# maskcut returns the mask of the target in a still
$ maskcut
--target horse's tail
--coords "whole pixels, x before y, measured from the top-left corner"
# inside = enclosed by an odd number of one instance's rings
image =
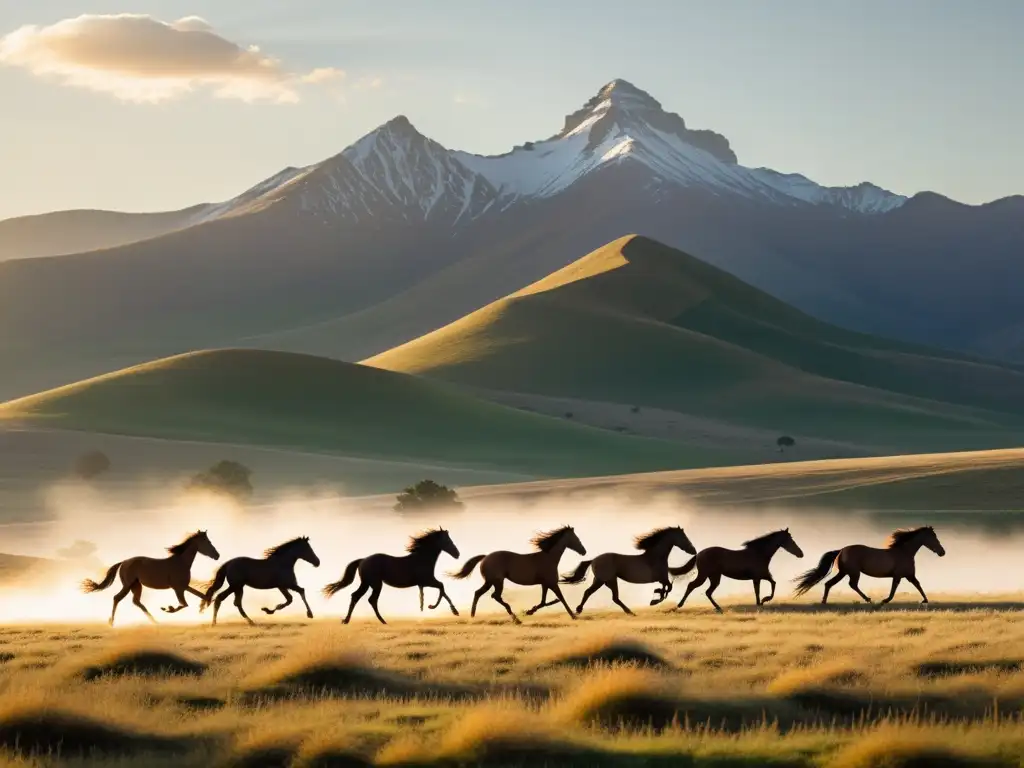
[[[584,579],[587,571],[593,562],[593,560],[584,560],[577,566],[576,570],[569,574],[561,576],[560,582],[566,584],[580,584]]]
[[[464,579],[468,577],[479,563],[487,556],[485,555],[477,555],[466,561],[466,562],[460,570],[456,572],[449,572],[448,574],[451,578],[458,579]]]
[[[206,594],[202,599],[199,608],[200,612],[204,611],[212,602],[215,594],[223,585],[226,579],[226,570],[229,563],[226,563],[218,568],[213,579],[201,585],[202,589]]]
[[[349,563],[344,572],[341,580],[329,584],[324,587],[322,591],[325,597],[330,597],[352,584],[355,578],[356,572],[364,558],[360,558]]]
[[[697,560],[696,554],[692,559],[682,566],[676,567],[670,567],[669,570],[670,575],[675,576],[683,575],[690,572],[695,567]]]
[[[821,581],[830,573],[836,560],[842,550],[835,550],[824,553],[821,557],[817,566],[805,572],[795,579],[797,586],[794,594],[798,596],[804,594]]]
[[[116,577],[118,571],[123,561],[121,561],[111,566],[107,571],[102,581],[98,583],[91,579],[84,579],[81,585],[82,590],[87,593],[95,592],[107,589],[112,585]]]

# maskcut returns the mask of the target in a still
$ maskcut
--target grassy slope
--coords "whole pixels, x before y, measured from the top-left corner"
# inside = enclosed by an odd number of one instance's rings
[[[721,418],[740,423],[838,439],[877,440],[915,450],[936,445],[955,447],[1016,444],[1024,413],[1024,376],[1019,371],[978,360],[848,332],[817,321],[703,262],[644,238],[622,238],[541,281],[437,331],[365,361],[369,365],[428,376],[477,387],[655,406]]]
[[[252,350],[219,350],[167,358],[0,405],[0,419],[47,427],[192,440],[278,446],[345,455],[408,460],[424,459],[441,464],[499,468],[545,477],[704,465],[725,459],[708,453],[695,454],[670,443],[617,435],[473,399],[443,385],[367,367],[303,355]]]

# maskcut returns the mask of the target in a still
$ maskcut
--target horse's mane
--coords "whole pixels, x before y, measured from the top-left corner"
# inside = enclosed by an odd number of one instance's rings
[[[780,529],[750,540],[743,542],[743,546],[748,549],[753,548],[759,548],[769,543],[778,537],[786,533],[785,529]]]
[[[434,543],[435,539],[445,533],[444,529],[437,528],[429,529],[411,537],[406,549],[407,553],[415,553],[431,547]]]
[[[663,538],[671,531],[676,530],[676,527],[663,527],[665,528],[656,529],[635,538],[634,543],[635,548],[640,550],[647,551],[654,549]]]
[[[264,553],[264,558],[269,558],[280,555],[286,554],[291,548],[304,542],[308,542],[309,538],[307,537],[297,537],[293,539],[271,548],[266,549]]]
[[[919,534],[929,530],[933,530],[931,526],[922,526],[920,527],[911,529],[909,528],[895,530],[890,536],[887,544],[887,548],[892,549],[906,544]]]
[[[173,555],[179,554],[185,551],[190,543],[194,540],[205,535],[205,532],[201,531],[196,531],[188,536],[178,544],[167,548],[168,552]]]
[[[546,532],[540,532],[531,539],[531,543],[534,548],[540,551],[549,551],[556,545],[561,537],[570,530],[571,526],[566,525]]]

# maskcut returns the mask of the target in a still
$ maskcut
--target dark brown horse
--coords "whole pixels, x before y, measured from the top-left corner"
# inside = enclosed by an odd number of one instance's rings
[[[834,565],[838,565],[838,574],[825,583],[822,604],[826,604],[831,588],[848,575],[850,587],[868,603],[872,600],[858,588],[861,574],[878,578],[893,578],[890,593],[881,603],[886,604],[892,600],[902,579],[907,579],[921,595],[923,604],[928,604],[928,599],[916,577],[915,556],[923,545],[941,557],[946,554],[931,525],[914,529],[901,529],[892,533],[886,548],[875,548],[862,545],[850,545],[838,550],[827,552],[822,556],[817,567],[807,571],[795,580],[798,584],[795,593],[801,595],[823,580],[830,572]]]
[[[243,590],[247,586],[258,590],[278,589],[284,597],[284,602],[272,609],[264,607],[263,611],[269,616],[293,603],[290,591],[296,592],[305,604],[308,619],[313,619],[313,614],[305,595],[305,591],[297,582],[294,571],[296,563],[300,558],[316,567],[320,565],[319,557],[314,553],[307,537],[299,537],[267,550],[262,559],[238,557],[228,561],[218,569],[213,580],[206,585],[206,593],[200,605],[200,613],[213,602],[213,625],[217,623],[218,612],[223,601],[232,594],[236,595],[234,602],[239,613],[250,624],[254,623],[245,612],[242,605]],[[227,580],[228,588],[214,598],[215,593],[224,585]]]
[[[670,574],[674,576],[687,573],[697,566],[697,576],[687,587],[685,594],[676,607],[681,608],[692,591],[708,580],[707,598],[720,614],[722,610],[712,597],[723,576],[736,580],[752,580],[756,604],[760,606],[771,601],[775,595],[776,583],[769,571],[771,560],[781,547],[798,558],[803,558],[803,553],[786,528],[743,543],[743,550],[732,550],[719,547],[711,547],[703,550],[682,567],[669,569]],[[771,585],[771,594],[761,600],[760,593],[760,583],[763,579]]]
[[[675,526],[655,530],[634,540],[635,548],[643,551],[638,555],[627,555],[616,553],[604,553],[592,560],[583,560],[574,572],[563,577],[561,581],[566,584],[578,584],[583,581],[589,568],[593,573],[593,581],[586,590],[575,612],[580,615],[587,600],[604,585],[611,591],[613,601],[629,615],[634,614],[618,597],[618,579],[631,583],[645,584],[657,582],[660,586],[650,604],[656,605],[665,600],[671,590],[671,582],[669,576],[668,558],[673,548],[677,547],[690,554],[695,554],[696,550],[681,527]]]
[[[206,596],[198,590],[190,586],[191,568],[197,554],[203,554],[215,560],[219,559],[219,553],[209,540],[206,531],[197,531],[180,543],[167,549],[169,557],[160,559],[141,556],[130,558],[115,564],[109,568],[103,580],[98,583],[90,579],[82,581],[82,590],[89,593],[103,590],[111,586],[119,572],[123,588],[113,597],[113,605],[109,622],[112,626],[118,604],[130,591],[133,595],[133,603],[141,609],[152,622],[157,623],[141,601],[142,588],[173,589],[180,603],[176,606],[162,607],[166,613],[175,613],[187,607],[184,593],[188,592],[202,599]]]
[[[454,615],[459,615],[444,586],[434,575],[437,559],[442,551],[457,559],[461,555],[446,529],[435,529],[423,533],[411,539],[406,549],[409,554],[399,557],[378,553],[350,562],[344,572],[342,579],[323,588],[323,595],[330,597],[352,584],[358,571],[361,583],[352,596],[348,612],[342,623],[349,623],[356,604],[367,591],[371,591],[368,601],[380,622],[386,624],[379,612],[377,603],[384,584],[397,588],[430,587],[439,589],[438,603],[443,598],[447,601]]]
[[[501,598],[505,579],[520,585],[542,585],[541,603],[526,611],[526,615],[531,615],[541,608],[561,602],[572,618],[577,618],[568,605],[559,587],[558,563],[565,550],[569,548],[581,555],[587,552],[571,526],[563,527],[537,535],[530,541],[537,551],[529,554],[522,554],[509,551],[498,551],[470,558],[458,572],[450,573],[453,578],[463,579],[469,576],[478,564],[485,583],[475,592],[470,615],[475,616],[478,600],[493,586],[492,598],[504,608],[515,623],[521,623],[508,604]],[[555,594],[556,599],[546,603],[548,589]]]

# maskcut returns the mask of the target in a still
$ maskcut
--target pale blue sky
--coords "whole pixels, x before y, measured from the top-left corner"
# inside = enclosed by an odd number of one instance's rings
[[[44,27],[81,14],[145,13],[166,22],[199,15],[221,36],[242,46],[255,44],[294,73],[333,66],[347,72],[340,81],[301,87],[299,103],[247,103],[201,91],[153,104],[135,103],[31,73],[20,66],[0,66],[0,170],[0,218],[73,206],[156,211],[227,198],[285,166],[307,164],[328,157],[397,113],[405,113],[422,132],[450,147],[489,153],[548,136],[603,84],[619,76],[648,91],[693,127],[714,129],[728,137],[743,164],[803,173],[824,184],[853,184],[867,179],[903,194],[928,188],[971,203],[1024,192],[1024,6],[1019,0],[784,0],[582,2],[459,0],[134,0],[34,0],[0,4],[0,37],[28,23]]]

